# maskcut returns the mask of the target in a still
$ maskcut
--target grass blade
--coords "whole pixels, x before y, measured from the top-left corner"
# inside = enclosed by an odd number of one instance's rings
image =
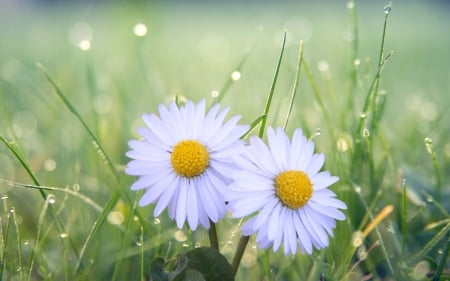
[[[28,279],[26,280],[32,280],[32,273],[34,261],[34,256],[35,258],[36,251],[40,242],[42,226],[43,226],[44,219],[48,209],[50,202],[50,200],[51,196],[49,195],[45,201],[39,216],[37,227],[37,230],[33,247],[31,251],[28,263]]]
[[[407,227],[407,211],[408,203],[407,196],[406,181],[404,178],[402,186],[401,199],[401,223],[400,227],[401,227],[402,247],[402,254],[405,254],[406,245]]]
[[[439,281],[444,268],[450,251],[450,232],[447,232],[445,247],[444,248],[441,259],[436,269],[433,279],[433,281]]]
[[[51,76],[41,64],[38,64],[39,69],[42,71],[46,78],[53,88],[55,92],[70,112],[74,114],[79,121],[92,139],[94,146],[99,154],[101,158],[103,158],[113,174],[116,180],[118,179],[118,175],[116,170],[112,161],[99,141],[96,136],[84,120],[83,118],[67,98]]]
[[[231,75],[229,77],[222,87],[219,91],[217,96],[215,97],[214,98],[213,104],[220,102],[224,97],[226,93],[227,93],[231,86],[236,80],[233,79]],[[233,70],[233,72],[235,71],[242,72],[242,69],[246,62],[251,52],[251,48],[252,50],[254,48],[252,46],[244,55],[241,60],[238,64]]]
[[[261,126],[259,132],[259,137],[263,137],[266,124],[268,115],[272,101],[273,96],[277,80],[282,59],[285,47],[286,39],[286,31],[285,31],[281,50],[276,69],[275,73],[267,100],[263,115],[263,118],[261,122]]]
[[[296,95],[298,88],[300,77],[301,71],[301,67],[303,60],[303,41],[300,41],[299,51],[297,68],[296,71],[296,75],[290,101],[289,103],[289,107],[285,120],[283,127],[286,129],[287,125],[293,106]]]
[[[74,191],[68,188],[51,187],[45,186],[40,186],[28,184],[19,183],[8,180],[0,179],[0,182],[3,182],[10,186],[16,187],[27,188],[42,190],[55,191],[66,193],[78,198],[85,203],[90,206],[97,211],[101,212],[103,208],[90,198],[77,191]]]
[[[119,199],[121,195],[122,191],[118,190],[111,195],[106,205],[95,222],[86,238],[86,239],[80,251],[79,258],[74,270],[73,276],[77,276],[77,274],[82,265],[83,260],[89,245],[102,225],[106,220],[109,213],[114,207]]]

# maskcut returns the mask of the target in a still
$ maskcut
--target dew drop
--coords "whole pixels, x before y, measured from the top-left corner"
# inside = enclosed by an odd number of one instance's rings
[[[8,195],[6,194],[2,194],[4,195],[1,195],[0,199],[4,200],[8,199]]]
[[[220,94],[219,91],[215,90],[214,89],[211,93],[211,95],[213,98],[217,98],[219,95]]]
[[[428,137],[427,136],[424,140],[426,149],[427,151],[427,153],[432,154],[433,152],[432,139]]]
[[[25,240],[23,243],[24,246],[27,246],[31,243],[27,240]]]
[[[63,232],[65,233],[61,233],[60,236],[60,238],[63,239],[67,238],[69,235],[70,234]]]
[[[363,135],[364,138],[366,138],[370,137],[370,132],[368,128],[364,128],[363,131],[362,135]]]
[[[56,168],[56,162],[55,160],[50,158],[50,159],[45,160],[44,163],[44,169],[47,171],[54,171]]]
[[[338,139],[336,145],[337,145],[337,149],[342,152],[344,152],[348,150],[349,148],[349,143],[347,139],[343,137],[342,137]]]
[[[384,7],[384,12],[385,14],[389,14],[391,12],[392,6],[392,2],[391,2]]]
[[[354,2],[350,1],[348,2],[346,8],[347,6],[347,9],[351,10],[352,8],[353,10],[355,5]]]
[[[428,203],[432,203],[434,200],[432,196],[428,195],[426,198],[426,200]]]
[[[328,62],[324,60],[320,61],[318,63],[318,70],[322,72],[324,72],[328,71],[329,67]]]
[[[147,33],[147,27],[146,25],[142,23],[139,23],[134,26],[133,31],[136,36],[141,37],[145,36]]]
[[[123,224],[123,223],[125,219],[123,213],[119,211],[113,211],[109,213],[107,217],[108,222],[114,225],[118,225]]]
[[[442,250],[444,249],[439,249],[438,252],[439,255],[442,255],[444,251]]]
[[[354,188],[355,192],[360,193],[361,191],[361,187],[359,186],[357,186]]]
[[[321,129],[319,128],[317,128],[315,134],[316,136],[320,136],[321,132]]]
[[[136,246],[140,247],[144,245],[143,244],[141,241],[137,241],[136,244]]]
[[[154,218],[153,223],[153,224],[157,225],[161,223],[160,219],[158,218]]]
[[[187,248],[191,246],[187,243],[184,243],[183,242],[182,247]]]
[[[355,66],[359,66],[361,63],[360,59],[355,59],[353,63],[354,63]]]
[[[234,81],[236,81],[240,80],[241,76],[241,72],[237,71],[233,71],[231,75],[231,79]]]
[[[360,116],[361,119],[363,119],[367,117],[367,114],[365,113],[361,113]]]
[[[195,248],[199,248],[201,246],[200,243],[196,242],[194,245]]]
[[[360,247],[357,252],[357,254],[360,261],[361,259],[361,261],[366,259],[368,255],[368,253],[365,248],[366,247]]]
[[[352,244],[354,248],[360,247],[363,243],[363,233],[361,231],[357,231],[352,234]]]
[[[139,217],[137,216],[133,216],[133,221],[139,221]]]
[[[15,213],[15,208],[13,207],[12,206],[9,210],[9,211],[11,214]]]
[[[55,196],[53,194],[49,194],[47,197],[47,200],[49,204],[54,204],[56,201]]]
[[[78,44],[78,46],[82,51],[86,51],[90,50],[91,46],[91,41],[87,39],[85,39],[81,40]]]
[[[177,241],[182,242],[187,240],[187,237],[183,231],[179,230],[177,230],[174,235],[174,237]]]
[[[74,192],[79,192],[80,190],[80,185],[78,184],[73,184],[72,188]]]

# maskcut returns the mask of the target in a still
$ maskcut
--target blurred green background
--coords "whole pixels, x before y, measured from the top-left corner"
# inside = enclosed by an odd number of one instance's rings
[[[84,129],[57,97],[36,64],[42,64],[93,130],[120,172],[128,160],[124,154],[128,149],[127,141],[136,137],[135,127],[142,124],[141,113],[155,112],[159,103],[173,99],[176,95],[197,101],[203,97],[212,102],[211,94],[222,89],[241,62],[245,62],[239,70],[240,78],[232,83],[222,103],[232,107],[231,114],[243,114],[243,122],[249,123],[261,115],[272,80],[285,30],[287,39],[269,124],[279,126],[285,115],[294,79],[300,39],[304,41],[304,58],[311,68],[339,135],[345,138],[354,132],[348,128],[361,112],[350,112],[346,105],[350,84],[349,74],[356,63],[359,75],[355,98],[356,108],[361,108],[369,85],[376,71],[385,14],[382,9],[389,2],[379,1],[356,1],[358,28],[357,62],[353,61],[355,35],[346,1],[249,1],[214,2],[200,1],[123,2],[55,1],[0,1],[0,135],[8,139],[17,138],[33,170],[44,185],[78,189],[102,206],[107,202],[112,188],[127,189],[133,179],[124,175],[116,187]],[[420,195],[421,189],[431,191],[436,183],[432,162],[424,146],[424,138],[431,137],[441,170],[443,188],[448,191],[450,174],[450,69],[450,3],[446,1],[414,1],[401,0],[393,2],[387,28],[385,54],[392,50],[393,54],[383,70],[380,86],[388,98],[382,122],[383,136],[396,170],[389,173],[400,175],[387,181],[386,186],[397,186],[403,177],[407,178],[411,189]],[[325,121],[307,80],[303,75],[288,129],[300,127],[311,134],[319,127],[323,133],[317,140],[317,149],[328,154],[339,153],[335,144],[330,144]],[[32,239],[42,200],[37,192],[0,183],[0,193],[10,197],[2,206],[16,206],[25,239]],[[81,244],[97,216],[93,211],[77,212],[82,204],[68,200],[64,203],[68,227],[72,237]],[[32,182],[5,146],[0,146],[0,178],[25,183]],[[116,253],[116,245],[108,248],[93,251]],[[147,33],[139,35],[144,25]],[[106,238],[110,230],[104,230]]]

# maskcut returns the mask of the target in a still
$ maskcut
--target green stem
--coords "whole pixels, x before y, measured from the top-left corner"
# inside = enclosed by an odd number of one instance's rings
[[[249,241],[250,236],[242,236],[239,241],[239,242],[235,255],[233,259],[232,264],[233,275],[236,276],[236,274],[244,252]]]
[[[446,239],[447,237],[445,247],[443,251],[442,257],[439,263],[433,278],[433,281],[437,281],[441,279],[440,278],[447,260],[450,250],[450,232],[447,232]]]
[[[219,252],[220,251],[219,246],[217,235],[216,226],[214,222],[210,221],[209,237],[210,241],[211,247]]]

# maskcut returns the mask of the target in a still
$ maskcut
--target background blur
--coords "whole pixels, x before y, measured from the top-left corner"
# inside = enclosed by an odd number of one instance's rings
[[[173,99],[176,95],[197,101],[202,98],[212,101],[212,96],[233,80],[222,104],[232,107],[230,115],[243,114],[243,122],[250,123],[262,113],[271,85],[285,30],[288,37],[268,124],[278,126],[283,122],[294,80],[300,39],[304,41],[304,55],[332,117],[337,134],[344,143],[330,144],[328,128],[307,79],[303,73],[288,130],[301,126],[310,136],[320,127],[323,136],[316,138],[317,150],[324,152],[331,161],[330,170],[337,173],[347,168],[354,125],[361,112],[353,112],[346,106],[349,93],[351,69],[358,68],[358,81],[354,99],[356,109],[362,108],[365,96],[376,71],[387,1],[356,1],[358,27],[355,35],[346,1],[224,1],[39,1],[0,0],[0,136],[18,141],[42,185],[71,188],[82,193],[103,207],[114,188],[127,190],[134,179],[121,173],[120,186],[113,186],[109,171],[99,158],[85,130],[59,99],[36,64],[42,64],[97,136],[120,172],[128,161],[124,154],[128,149],[127,141],[136,137],[135,127],[142,124],[141,113],[156,111],[158,104]],[[433,166],[424,144],[424,138],[431,138],[441,170],[443,188],[448,190],[450,174],[450,1],[393,0],[386,33],[385,52],[394,51],[382,72],[380,87],[387,99],[385,112],[381,121],[382,133],[374,138],[377,143],[380,159],[388,152],[387,175],[382,187],[389,191],[383,194],[383,205],[394,201],[391,191],[406,177],[410,190],[419,195],[432,191],[436,183]],[[0,181],[0,195],[7,194],[10,199],[2,201],[5,214],[8,206],[15,206],[24,240],[34,238],[39,211],[43,201],[36,190],[14,188]],[[81,245],[99,214],[76,200],[67,200],[66,194],[57,194],[65,224],[76,244]],[[105,239],[101,247],[89,249],[91,256],[105,257],[104,261],[95,260],[97,266],[111,269],[122,236],[107,226],[100,233]],[[3,143],[0,147],[0,178],[25,183],[32,182]],[[41,259],[49,272],[58,267],[60,253],[51,245],[60,245],[58,235],[48,246],[50,259]],[[413,253],[433,237],[429,232],[416,239],[414,231],[408,241]],[[423,221],[415,222],[420,230],[433,219],[429,212],[423,211]],[[362,217],[361,211],[349,209],[349,217]],[[357,36],[357,59],[353,61],[354,43]],[[117,206],[124,215],[130,207],[126,205]],[[149,206],[145,209],[149,221],[153,220]],[[450,200],[443,200],[444,207],[450,211]],[[350,189],[343,182],[340,190]],[[419,204],[411,205],[416,213]]]

